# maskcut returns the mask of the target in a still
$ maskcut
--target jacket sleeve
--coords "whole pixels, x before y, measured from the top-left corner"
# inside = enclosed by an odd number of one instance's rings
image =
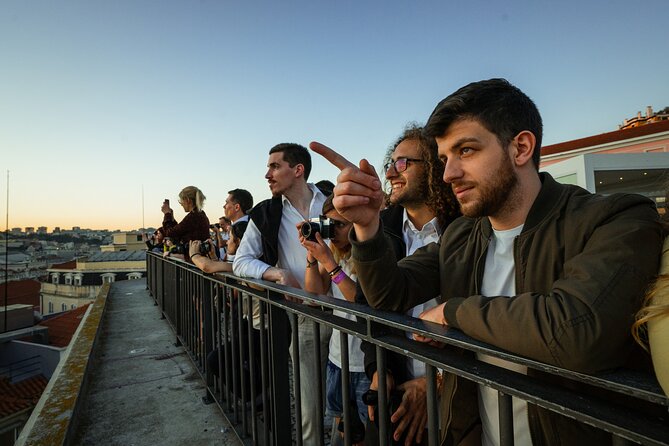
[[[355,262],[359,283],[370,306],[374,308],[393,311],[405,312],[417,305],[435,297],[439,294],[439,244],[432,243],[418,250],[413,254],[397,262],[394,251],[390,243],[383,234],[382,223],[379,230],[374,238],[361,243],[356,241],[353,229],[350,236],[352,247],[352,257]]]
[[[194,221],[194,215],[189,211],[179,224],[174,218],[172,213],[168,213],[164,215],[163,226],[163,233],[165,237],[173,238],[179,240],[189,231],[193,225]]]
[[[646,286],[657,271],[662,240],[662,232],[656,211],[650,201],[637,199],[627,195],[615,200],[596,222],[592,222],[592,229],[587,231],[565,224],[563,236],[583,239],[564,242],[564,265],[556,265],[547,261],[550,248],[535,237],[530,254],[521,259],[522,269],[516,272],[516,283],[524,287],[517,296],[473,296],[449,299],[443,310],[448,324],[460,329],[468,335],[514,353],[569,369],[589,373],[617,367],[623,364],[632,346],[630,331],[633,315],[637,311]],[[547,274],[557,278],[547,290],[539,292],[530,290],[531,274]],[[587,224],[584,220],[572,219],[570,223]]]

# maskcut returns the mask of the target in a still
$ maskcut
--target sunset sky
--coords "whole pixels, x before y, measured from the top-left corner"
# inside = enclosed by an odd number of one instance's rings
[[[169,197],[176,211],[177,193],[190,183],[201,188],[208,199],[204,209],[212,221],[219,217],[228,190],[238,187],[249,189],[257,202],[270,196],[264,177],[268,149],[277,143],[322,141],[354,160],[365,157],[378,167],[386,149],[409,121],[424,122],[438,101],[468,82],[503,76],[527,93],[537,104],[544,118],[545,145],[615,130],[622,121],[651,105],[656,110],[669,105],[669,62],[666,45],[666,21],[669,16],[669,1],[653,0],[637,5],[628,1],[415,1],[141,1],[3,1],[0,12],[0,227],[5,228],[7,173],[9,169],[9,227],[49,226],[129,230],[145,226],[160,226],[162,200]],[[336,170],[315,158],[311,180],[336,179]]]

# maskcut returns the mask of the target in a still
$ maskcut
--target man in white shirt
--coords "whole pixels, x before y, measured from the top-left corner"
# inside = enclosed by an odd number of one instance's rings
[[[274,146],[269,153],[266,176],[273,198],[260,203],[251,211],[249,224],[244,237],[237,251],[233,264],[233,272],[238,276],[262,279],[298,288],[303,288],[306,265],[306,252],[299,242],[296,227],[298,223],[320,215],[326,197],[318,188],[307,182],[311,168],[311,157],[306,148],[297,144],[285,143]],[[299,316],[298,321],[301,387],[302,434],[304,446],[319,444],[320,439],[316,437],[316,425],[323,421],[317,419],[317,410],[319,386],[323,386],[324,378],[317,373],[314,337],[311,321]],[[320,327],[321,358],[322,372],[327,356],[327,347],[331,331],[324,326]]]
[[[230,233],[233,225],[240,222],[249,220],[248,212],[253,208],[253,198],[250,192],[246,190],[237,188],[229,191],[224,206],[224,215],[230,222],[226,231],[223,231],[222,226],[216,232],[219,248],[225,248],[225,252],[221,251],[220,259],[223,261],[234,261],[234,255],[229,255],[227,243],[229,239]]]
[[[250,192],[246,190],[237,188],[229,191],[224,206],[224,212],[226,217],[230,220],[232,225],[233,225],[241,221],[249,221],[248,212],[253,208],[253,198]]]

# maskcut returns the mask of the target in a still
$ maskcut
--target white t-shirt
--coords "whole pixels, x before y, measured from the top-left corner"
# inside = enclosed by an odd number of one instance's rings
[[[349,372],[364,372],[364,357],[360,347],[361,343],[361,339],[351,335],[348,336],[349,368]],[[341,369],[341,350],[340,331],[333,328],[329,346],[329,352],[328,359],[334,364]],[[341,260],[339,264],[348,277],[357,282],[357,276],[351,273],[352,262]],[[328,294],[338,299],[346,300],[343,294],[336,284],[332,283]],[[340,310],[334,309],[333,315],[356,321],[356,316]]]
[[[503,231],[493,230],[493,236],[488,247],[481,291],[483,296],[516,296],[515,281],[514,240],[521,233],[523,225],[512,229]],[[483,385],[479,385],[479,410],[482,422],[482,446],[500,445],[499,427],[498,391],[494,389]],[[527,412],[527,404],[523,399],[512,398],[514,435],[514,444],[521,445],[532,445]],[[479,360],[520,373],[527,374],[527,368],[501,359],[482,354],[476,354]]]

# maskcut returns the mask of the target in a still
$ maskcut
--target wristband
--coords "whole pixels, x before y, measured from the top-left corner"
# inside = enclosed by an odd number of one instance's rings
[[[192,258],[198,255],[205,257],[203,255],[198,252],[199,253],[195,253],[189,256]]]
[[[338,274],[342,269],[342,268],[339,264],[338,266],[328,273],[331,278]]]
[[[347,276],[344,271],[340,268],[338,273],[335,275],[331,277],[331,281],[337,285],[341,283]]]
[[[307,258],[307,268],[309,268],[317,264],[318,262],[315,258],[313,262],[310,262]]]

